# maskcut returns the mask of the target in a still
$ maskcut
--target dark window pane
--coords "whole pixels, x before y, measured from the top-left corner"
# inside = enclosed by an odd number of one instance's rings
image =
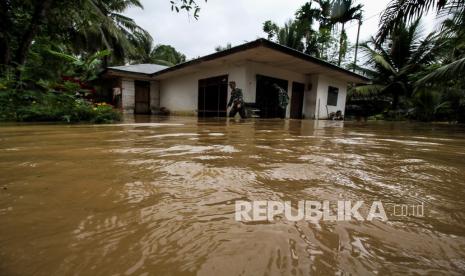
[[[327,105],[332,106],[337,106],[338,95],[339,89],[335,87],[329,86],[328,91]]]

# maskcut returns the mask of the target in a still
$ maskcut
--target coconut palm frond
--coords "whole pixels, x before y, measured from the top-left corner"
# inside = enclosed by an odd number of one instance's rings
[[[151,61],[153,61],[153,63],[160,65],[168,66],[170,67],[176,65],[170,62],[165,60],[155,59]]]
[[[128,8],[132,7],[136,7],[142,9],[144,8],[142,4],[139,0],[115,0],[111,1],[108,1],[107,6],[108,4],[108,8],[116,12],[122,12]]]
[[[393,67],[389,62],[390,61],[386,60],[384,56],[379,54],[377,54],[373,56],[373,60],[380,66],[386,70],[391,71],[389,72],[395,73],[396,71]]]
[[[366,85],[353,87],[350,91],[351,95],[356,96],[369,96],[381,94],[385,89],[386,87],[385,85],[375,84],[370,84]]]
[[[69,62],[74,63],[80,60],[76,57],[75,56],[63,53],[51,50],[48,51],[48,52],[53,55],[62,59]]]
[[[379,43],[383,42],[394,29],[400,24],[404,22],[409,22],[421,16],[421,15],[434,8],[441,10],[445,5],[447,1],[443,0],[394,0],[389,3],[387,7],[382,14],[380,20],[380,28],[377,36],[377,40]],[[458,1],[464,1],[462,0],[455,0]]]
[[[374,78],[374,77],[379,75],[380,74],[376,71],[372,69],[363,67],[357,65],[353,65],[353,63],[351,66],[352,68],[366,76],[371,77],[369,78]]]
[[[426,64],[433,62],[437,57],[437,55],[441,48],[444,43],[438,39],[438,35],[434,32],[432,32],[424,39],[419,42],[416,46],[410,58],[409,63],[413,64],[417,63]]]
[[[440,67],[419,80],[414,84],[417,86],[422,86],[428,83],[435,82],[440,82],[453,79],[457,79],[464,75],[465,69],[465,57],[460,59]]]

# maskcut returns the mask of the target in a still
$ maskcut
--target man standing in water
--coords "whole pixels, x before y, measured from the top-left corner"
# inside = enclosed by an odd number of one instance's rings
[[[275,83],[274,82],[273,87],[278,90],[278,98],[279,114],[280,118],[284,119],[286,114],[286,109],[289,102],[289,98],[288,94],[285,90]]]
[[[231,89],[231,96],[228,105],[228,107],[232,107],[229,113],[229,117],[234,117],[238,111],[242,119],[246,119],[246,114],[244,104],[243,95],[242,90],[236,87],[236,82],[232,81],[228,83]]]

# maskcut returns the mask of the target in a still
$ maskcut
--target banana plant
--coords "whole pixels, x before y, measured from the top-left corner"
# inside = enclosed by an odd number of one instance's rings
[[[71,55],[51,50],[49,52],[53,55],[60,58],[69,63],[70,67],[70,73],[77,76],[80,80],[84,82],[88,82],[96,79],[98,75],[101,63],[103,58],[108,56],[111,54],[111,50],[106,50],[98,51],[88,57],[84,58],[77,56]]]

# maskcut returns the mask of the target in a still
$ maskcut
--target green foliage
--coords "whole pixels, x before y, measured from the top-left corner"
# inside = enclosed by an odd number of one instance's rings
[[[0,2],[0,46],[0,64],[16,67],[23,66],[28,60],[35,65],[37,61],[42,62],[40,59],[41,49],[35,46],[36,44],[50,49],[42,49],[45,51],[50,50],[69,53],[78,56],[100,51],[104,49],[110,49],[113,53],[105,59],[105,63],[122,64],[130,57],[136,55],[139,50],[139,36],[151,37],[150,35],[133,20],[123,14],[126,9],[133,7],[143,8],[140,0],[72,0],[66,1],[44,0],[39,1],[25,0],[9,0]],[[172,9],[178,11],[183,10],[193,15],[197,20],[200,8],[194,0],[171,0]],[[35,48],[35,52],[31,54],[31,48]]]
[[[15,69],[10,67],[3,68],[0,80],[0,120],[9,121],[53,121],[76,122],[84,121],[98,123],[109,122],[120,120],[120,112],[107,104],[93,104],[92,98],[96,91],[94,87],[90,85],[90,81],[94,80],[99,69],[100,59],[108,55],[109,51],[102,51],[91,55],[87,58],[80,58],[62,53],[50,51],[51,56],[56,57],[65,61],[66,66],[61,66],[65,69],[59,71],[68,73],[60,78],[54,79],[42,79],[36,80],[33,75],[30,79],[28,76],[33,73],[21,74],[19,80]]]
[[[333,25],[338,23],[342,25],[341,32],[340,30],[339,48],[338,65],[340,66],[343,58],[345,57],[347,50],[347,35],[345,31],[345,24],[353,20],[362,20],[363,17],[362,12],[363,5],[359,4],[355,6],[355,1],[351,0],[335,0],[332,2],[331,15],[330,19]]]
[[[400,25],[392,33],[389,40],[380,46],[373,40],[361,44],[361,49],[365,54],[366,63],[365,64],[366,68],[360,68],[373,80],[373,84],[355,87],[352,90],[352,94],[357,95],[378,94],[388,96],[392,99],[392,104],[391,109],[395,110],[399,108],[400,97],[410,97],[414,89],[413,84],[415,78],[415,74],[431,65],[435,54],[439,50],[439,45],[435,40],[434,33],[423,39],[420,33],[420,29],[419,20],[413,22],[408,26],[404,25]]]
[[[304,51],[305,45],[304,47],[303,39],[305,35],[305,30],[303,29],[301,24],[297,21],[292,20],[288,20],[283,27],[279,27],[274,23],[270,21],[266,21],[263,26],[263,30],[268,34],[268,39],[274,39],[278,43],[285,46],[295,49],[299,51]]]
[[[343,24],[355,19],[360,20],[362,19],[362,11],[363,5],[359,4],[355,5],[355,1],[351,0],[335,0],[332,2],[331,13],[331,21],[334,23],[339,23]]]
[[[93,85],[102,69],[110,63],[124,63],[129,60],[172,65],[185,61],[186,57],[167,44],[153,47],[153,40],[147,32],[137,25],[134,20],[124,15],[125,10],[131,7],[143,8],[140,0],[72,0],[66,1],[44,0],[39,1],[25,0],[0,1],[0,85],[0,120],[25,121],[61,121],[74,122],[78,121],[105,122],[120,119],[120,113],[109,105],[92,103],[98,98],[97,88]],[[172,9],[178,11],[183,10],[197,18],[200,9],[194,0],[171,0]]]
[[[416,86],[421,86],[426,84],[432,81],[441,82],[449,80],[456,78],[464,78],[465,66],[465,57],[457,60],[439,67],[416,82]]]
[[[182,10],[186,10],[189,14],[192,10],[193,12],[193,17],[197,20],[199,16],[200,8],[200,6],[193,0],[172,0],[170,1],[171,5],[171,10],[179,13]],[[207,0],[204,1],[207,2]]]
[[[33,90],[27,90],[19,92],[12,90],[2,90],[0,93],[0,120],[5,121],[45,121],[82,122],[107,123],[121,120],[121,113],[112,107],[113,106],[100,104],[95,105],[88,101],[68,93],[48,92]]]
[[[186,61],[186,56],[178,51],[173,47],[169,45],[158,45],[154,46],[153,39],[149,36],[143,34],[137,35],[137,40],[136,44],[138,45],[136,53],[132,55],[130,59],[132,63],[150,63],[168,66],[172,66]]]
[[[152,52],[151,57],[156,61],[164,61],[169,63],[173,65],[175,65],[186,61],[186,56],[183,54],[179,52],[173,47],[169,45],[157,45]]]
[[[366,54],[368,62],[362,67],[356,68],[373,79],[373,84],[355,87],[350,92],[350,101],[355,102],[361,98],[368,96],[374,98],[389,97],[392,104],[390,108],[383,113],[384,118],[394,118],[405,117],[425,121],[439,120],[465,122],[465,83],[464,79],[465,61],[465,0],[442,1],[393,0],[382,14],[381,21],[381,27],[376,38],[362,45],[362,49]],[[443,19],[438,27],[441,31],[437,33],[432,33],[424,38],[418,30],[421,16],[436,8],[437,16]]]
[[[224,46],[219,45],[215,47],[215,51],[218,52],[230,49],[232,48],[232,44],[230,43],[228,43]]]
[[[51,50],[49,50],[49,53],[67,62],[68,66],[68,71],[65,72],[65,75],[78,75],[81,81],[86,82],[92,81],[96,79],[98,75],[99,71],[101,67],[101,59],[105,58],[111,54],[111,50],[105,50],[99,51],[83,59],[75,56]]]
[[[433,90],[424,89],[416,92],[413,98],[413,103],[415,107],[413,112],[414,118],[423,121],[429,121],[433,120],[436,116],[442,109],[447,108],[449,104],[447,101],[443,101],[441,93],[437,91]]]
[[[440,1],[436,0],[392,0],[382,14],[380,21],[380,28],[377,37],[378,43],[382,43],[391,33],[394,30],[400,25],[414,21],[431,11],[436,10],[438,16],[446,16],[454,13],[458,14],[456,24],[459,22],[464,20],[465,8],[465,0],[449,0],[451,1],[443,0]]]
[[[314,0],[304,4],[296,11],[294,20],[287,21],[283,27],[278,26],[277,24],[269,20],[263,23],[263,31],[267,34],[267,38],[281,44],[295,49],[324,60],[340,65],[345,57],[349,48],[347,36],[344,27],[345,24],[353,20],[362,20],[362,5],[355,5],[354,0]],[[340,23],[342,27],[339,31],[334,27]],[[319,29],[314,29],[316,23]],[[339,41],[339,47],[335,46]]]

